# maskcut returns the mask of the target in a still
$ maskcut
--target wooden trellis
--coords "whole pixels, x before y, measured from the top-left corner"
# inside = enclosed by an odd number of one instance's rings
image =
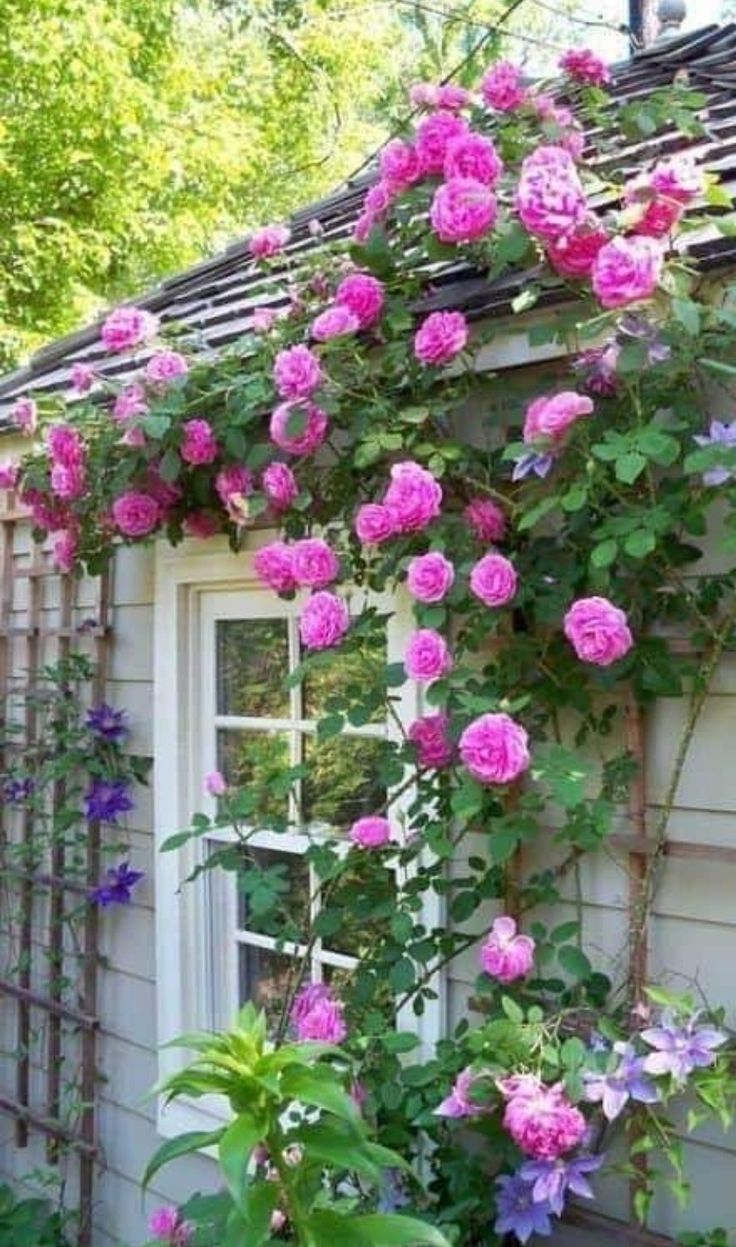
[[[0,1086],[0,1111],[16,1119],[16,1147],[25,1148],[34,1132],[45,1137],[47,1162],[57,1164],[62,1156],[75,1156],[78,1167],[79,1218],[78,1247],[91,1247],[94,1176],[99,1161],[96,1117],[97,1067],[98,909],[92,904],[84,908],[75,1001],[64,988],[64,928],[67,914],[99,882],[101,865],[100,824],[88,823],[82,871],[66,879],[67,851],[62,837],[54,837],[43,869],[28,869],[34,833],[34,811],[24,808],[17,831],[24,854],[21,869],[9,865],[6,850],[10,838],[4,819],[0,819],[2,870],[17,907],[13,924],[18,953],[8,977],[0,980],[0,1001],[15,1014],[16,1060],[14,1086]],[[102,702],[106,680],[111,607],[111,576],[108,570],[94,581],[96,601],[84,623],[74,623],[81,610],[76,577],[60,574],[39,546],[19,550],[19,533],[28,534],[28,519],[10,493],[0,516],[0,731],[11,721],[10,701],[23,699],[24,750],[32,755],[38,739],[38,716],[35,699],[45,665],[62,662],[75,651],[84,649],[94,661],[94,675],[89,691],[94,704]],[[36,1017],[42,1021],[44,1092],[34,1092],[32,1073],[32,1041]],[[71,1122],[65,1121],[62,1104],[65,1072],[73,1063],[77,1078],[78,1111]],[[58,602],[50,613],[44,607],[44,590],[58,585]],[[53,809],[61,809],[66,795],[61,779],[53,785]],[[28,599],[22,604],[18,589],[25,581]],[[0,773],[7,767],[0,739]],[[41,983],[33,981],[40,970]]]

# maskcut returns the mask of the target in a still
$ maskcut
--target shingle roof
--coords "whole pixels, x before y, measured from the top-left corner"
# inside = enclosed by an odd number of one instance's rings
[[[695,139],[685,137],[674,125],[646,139],[633,141],[614,131],[607,131],[604,152],[599,143],[589,149],[594,169],[625,178],[648,166],[655,159],[687,148],[727,186],[736,182],[736,23],[707,27],[651,46],[615,67],[610,92],[619,103],[643,102],[655,90],[681,80],[707,97],[706,136]],[[134,302],[157,313],[164,325],[173,322],[187,330],[200,350],[215,351],[244,336],[255,308],[286,303],[284,272],[275,266],[266,271],[251,260],[246,237],[219,254],[165,280]],[[28,364],[0,379],[0,428],[9,405],[20,395],[36,392],[63,392],[68,388],[71,365],[82,360],[103,375],[120,381],[137,370],[148,355],[108,357],[99,339],[99,322],[56,341],[38,351]],[[474,319],[509,314],[514,297],[529,285],[537,270],[519,271],[491,280],[464,261],[447,263],[431,272],[431,286],[422,301],[422,309],[461,308]],[[326,198],[295,213],[290,222],[292,234],[287,250],[291,281],[294,275],[293,261],[312,252],[318,244],[308,227],[316,218],[324,229],[320,240],[332,242],[350,237],[367,189],[377,178],[375,161]],[[688,253],[705,269],[736,265],[736,241],[709,228],[686,236]],[[536,306],[549,306],[570,297],[561,281],[546,285]],[[600,132],[588,126],[585,139],[588,144],[601,137]]]

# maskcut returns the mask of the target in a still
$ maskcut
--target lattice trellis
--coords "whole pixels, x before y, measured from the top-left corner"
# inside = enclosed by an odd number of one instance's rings
[[[46,1161],[53,1166],[70,1157],[77,1165],[79,1220],[78,1247],[91,1245],[94,1176],[99,1159],[96,1114],[98,1078],[96,1059],[98,968],[98,909],[83,903],[89,888],[99,882],[101,866],[100,826],[90,822],[84,838],[83,862],[69,872],[64,837],[53,837],[41,864],[34,855],[34,811],[28,807],[15,814],[5,802],[0,823],[0,848],[3,882],[13,904],[6,907],[4,936],[14,953],[0,984],[4,1031],[15,1031],[14,1085],[0,1085],[0,1110],[15,1119],[15,1144],[20,1150],[28,1147],[33,1132],[46,1137]],[[85,583],[55,570],[46,554],[29,540],[28,520],[10,493],[0,514],[0,748],[0,772],[6,771],[11,755],[21,749],[31,757],[38,742],[37,691],[43,686],[44,668],[82,652],[94,660],[94,676],[86,690],[75,688],[68,692],[102,702],[106,680],[111,608],[111,572]],[[70,955],[64,936],[71,908],[80,913],[81,945],[73,950],[75,980],[72,987],[65,969]],[[52,792],[52,813],[64,806],[64,780],[56,781]],[[72,1080],[76,1089],[76,1109],[70,1114],[64,1099]],[[8,731],[19,706],[23,733],[16,738]],[[95,595],[92,607],[81,602],[81,586]],[[34,869],[23,866],[24,848]]]

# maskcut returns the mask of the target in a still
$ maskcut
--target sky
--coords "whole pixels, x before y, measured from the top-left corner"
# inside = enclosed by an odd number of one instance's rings
[[[616,34],[610,27],[627,21],[629,8],[628,0],[586,0],[576,8],[576,17],[584,20],[580,24],[580,43],[591,47],[605,59],[615,61],[628,56],[628,45],[625,38]],[[726,13],[734,14],[736,10],[736,0],[687,0],[687,16],[681,30],[694,30],[715,22],[726,20]],[[608,28],[594,24],[598,21],[609,24]]]

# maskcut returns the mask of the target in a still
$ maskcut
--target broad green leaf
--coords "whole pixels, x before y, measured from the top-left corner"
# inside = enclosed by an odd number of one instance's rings
[[[616,559],[618,552],[618,544],[615,539],[609,538],[595,546],[592,551],[590,560],[593,567],[602,569],[610,565]]]
[[[589,959],[577,946],[571,945],[559,947],[558,954],[558,959],[561,966],[577,980],[585,980],[590,974],[592,969]]]
[[[340,1083],[338,1075],[327,1065],[308,1068],[293,1067],[284,1071],[281,1081],[281,1086],[284,1096],[325,1110],[344,1120],[358,1125],[361,1121],[355,1101]]]
[[[219,1142],[219,1159],[221,1172],[236,1205],[242,1209],[244,1198],[250,1179],[248,1170],[251,1157],[254,1149],[263,1137],[263,1125],[247,1113],[241,1112],[233,1123],[226,1129]]]
[[[160,1146],[147,1166],[143,1176],[142,1185],[143,1191],[148,1186],[152,1178],[164,1165],[177,1158],[219,1143],[225,1128],[222,1127],[213,1131],[196,1131],[188,1132],[166,1141]]]
[[[617,459],[615,465],[615,475],[618,480],[627,484],[633,484],[646,468],[646,458],[639,452],[631,451]]]
[[[352,1224],[376,1247],[433,1247],[449,1247],[448,1241],[438,1228],[414,1218],[397,1214],[370,1214],[352,1218]],[[332,1247],[338,1247],[336,1242]]]

